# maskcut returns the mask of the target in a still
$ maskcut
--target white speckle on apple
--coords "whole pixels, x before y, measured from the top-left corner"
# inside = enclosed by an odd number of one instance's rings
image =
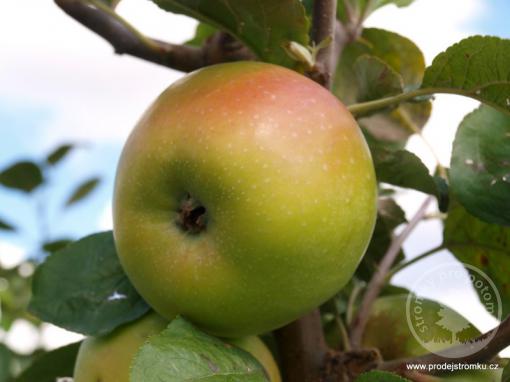
[[[322,168],[324,171],[328,171],[329,169],[329,168],[328,164],[323,164]]]

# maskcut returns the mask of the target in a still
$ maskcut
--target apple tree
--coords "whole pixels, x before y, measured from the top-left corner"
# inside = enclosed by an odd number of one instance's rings
[[[90,337],[82,342],[41,355],[13,381],[53,380],[68,376],[73,367],[75,382],[100,381],[319,381],[508,381],[510,368],[497,354],[510,345],[510,41],[494,36],[471,36],[444,50],[427,67],[421,50],[411,40],[392,31],[363,27],[367,16],[385,6],[411,7],[412,0],[342,0],[222,1],[152,0],[164,11],[190,16],[199,22],[194,39],[183,45],[172,44],[145,36],[115,11],[118,0],[55,0],[56,5],[71,17],[112,44],[116,54],[127,54],[190,74],[167,89],[149,109],[127,141],[118,169],[114,199],[114,232],[99,232],[67,244],[46,258],[34,273],[29,311],[35,318]],[[422,306],[425,316],[441,310],[444,326],[456,329],[432,334],[450,341],[438,351],[429,351],[414,340],[406,323],[405,301],[414,292],[391,284],[391,275],[446,248],[471,274],[474,266],[489,277],[500,297],[501,321],[491,332],[482,333],[458,313],[429,299]],[[410,136],[421,136],[432,112],[435,94],[454,94],[480,101],[480,106],[465,117],[457,129],[449,167],[439,164],[431,174],[420,158],[405,148]],[[424,219],[439,219],[443,226],[443,244],[406,260],[402,245]],[[409,220],[396,200],[402,189],[411,189],[427,195]],[[430,365],[499,363],[498,370],[444,373]],[[157,330],[143,326],[154,310],[160,315]],[[475,352],[466,352],[474,341],[491,339]],[[9,186],[9,171],[0,174],[0,183]],[[421,370],[408,365],[425,365]]]

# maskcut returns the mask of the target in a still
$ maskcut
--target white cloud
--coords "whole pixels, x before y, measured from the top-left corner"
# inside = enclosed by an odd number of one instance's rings
[[[58,141],[75,138],[90,141],[98,139],[119,141],[124,139],[148,105],[160,92],[181,75],[177,72],[127,56],[114,55],[111,47],[103,40],[80,25],[65,14],[50,0],[3,0],[0,25],[10,32],[0,34],[0,48],[2,55],[0,62],[0,98],[12,103],[31,104],[50,109],[54,117],[47,126],[38,126],[46,130],[46,146]],[[124,0],[119,8],[120,12],[135,25],[154,36],[173,41],[182,41],[192,36],[196,22],[188,18],[163,12],[149,1]]]
[[[111,230],[113,227],[112,208],[111,203],[108,203],[108,204],[104,209],[101,214],[99,218],[98,225],[99,230],[103,231],[104,230]]]

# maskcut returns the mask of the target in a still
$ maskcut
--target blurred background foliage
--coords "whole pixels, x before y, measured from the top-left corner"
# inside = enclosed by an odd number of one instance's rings
[[[77,238],[71,237],[54,237],[51,230],[52,226],[59,224],[58,217],[77,204],[85,202],[101,182],[101,177],[95,176],[86,178],[74,185],[69,194],[62,200],[53,201],[59,207],[56,214],[49,214],[48,207],[52,205],[49,199],[54,198],[53,187],[56,167],[63,164],[73,153],[77,149],[86,149],[74,144],[65,143],[57,147],[42,158],[34,158],[17,161],[0,170],[0,184],[5,192],[17,193],[26,199],[26,203],[32,206],[34,222],[21,222],[34,225],[37,229],[30,243],[31,251],[18,262],[14,259],[12,264],[0,262],[0,326],[3,333],[8,333],[17,322],[30,327],[37,338],[35,347],[30,351],[19,353],[0,342],[0,382],[8,381],[11,375],[17,375],[37,357],[45,353],[45,349],[42,339],[42,322],[26,311],[31,295],[31,282],[35,267],[44,260],[47,255],[64,247]],[[13,236],[19,236],[26,240],[27,226],[12,223],[3,217],[7,211],[2,211],[10,206],[4,205],[0,207],[0,230]]]

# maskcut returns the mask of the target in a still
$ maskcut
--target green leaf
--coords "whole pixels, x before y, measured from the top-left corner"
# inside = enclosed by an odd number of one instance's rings
[[[450,174],[451,188],[458,200],[470,213],[483,220],[492,223],[510,226],[510,115],[504,114],[488,106],[483,106],[466,116],[460,125],[453,146]]]
[[[382,29],[372,28],[368,28],[363,31],[362,38],[371,47],[371,53],[385,62],[402,76],[405,88],[414,88],[419,86],[422,81],[425,69],[425,60],[423,54],[417,45],[409,39],[396,33]]]
[[[510,361],[504,368],[503,370],[501,382],[510,382]]]
[[[411,381],[398,375],[389,372],[383,371],[370,371],[362,374],[356,378],[355,382],[411,382]]]
[[[418,87],[421,83],[425,69],[425,61],[422,52],[411,40],[392,32],[374,28],[366,28],[359,40],[348,45],[344,51],[337,67],[333,90],[334,94],[347,105],[359,102],[369,98],[363,98],[360,91],[359,75],[356,75],[356,60],[363,55],[370,55],[380,59],[402,78],[404,89],[410,89]],[[396,108],[380,110],[378,113],[360,118],[359,122],[363,129],[375,139],[394,149],[403,148],[409,136],[414,133],[414,128],[421,129],[427,122],[431,112],[431,103],[427,101],[402,103]]]
[[[407,38],[396,33],[381,29],[373,28],[365,28],[359,40],[348,45],[342,54],[336,73],[333,91],[344,103],[351,104],[358,101],[356,86],[352,83],[355,76],[353,65],[356,59],[362,55],[366,54],[374,56],[380,59],[388,65],[397,73],[402,77],[403,83],[405,88],[416,88],[421,84],[425,69],[425,62],[423,54],[416,44]],[[354,96],[351,94],[354,90]]]
[[[510,113],[510,40],[486,36],[474,36],[465,39],[450,47],[434,59],[432,65],[426,69],[422,87],[438,93],[451,93],[464,95],[478,100],[506,113]]]
[[[54,382],[61,378],[73,376],[75,362],[81,342],[77,342],[54,350],[43,354],[35,359],[31,365],[19,376],[12,382]]]
[[[410,290],[404,287],[394,285],[390,284],[386,284],[381,291],[380,295],[382,296],[399,295],[407,295],[412,293]]]
[[[359,88],[358,100],[361,102],[382,98],[388,96],[399,94],[403,91],[403,81],[401,76],[387,64],[376,56],[362,55],[355,61],[354,70],[357,80]]]
[[[414,189],[432,195],[438,196],[438,192],[436,183],[426,167],[418,157],[409,151],[403,150],[392,151],[381,148],[376,148],[372,147],[371,150],[377,177],[379,181],[401,187]]]
[[[13,225],[0,218],[0,230],[7,231],[15,231],[16,229]]]
[[[294,41],[306,46],[309,41],[308,33],[309,27],[309,22],[302,4],[299,0],[283,0],[279,1],[265,0],[252,0],[240,2],[236,1],[212,0],[152,0],[161,8],[171,12],[183,14],[197,19],[210,25],[215,28],[221,29],[236,37],[250,48],[264,61],[291,67],[295,64],[286,54],[282,46],[290,41]]]
[[[80,201],[89,195],[98,185],[100,181],[100,177],[94,177],[87,180],[77,186],[66,202],[65,206],[67,207],[74,204],[79,201]]]
[[[376,0],[376,5],[375,7],[376,9],[382,7],[386,5],[393,4],[401,8],[401,7],[405,7],[410,5],[415,1],[413,0]]]
[[[114,9],[119,4],[121,0],[98,0],[101,2],[109,6]]]
[[[47,156],[46,161],[47,163],[51,165],[55,165],[58,163],[68,155],[74,147],[74,145],[70,144],[64,144],[58,147]]]
[[[366,252],[356,271],[356,276],[363,280],[368,281],[370,280],[377,267],[390,245],[392,240],[392,233],[395,228],[401,224],[406,222],[405,214],[401,207],[391,198],[382,198],[378,200],[378,213],[376,223],[372,237]],[[402,250],[398,258],[398,262],[404,258]]]
[[[340,99],[349,104],[356,102],[356,98],[351,95],[352,87],[344,83],[352,79],[354,74],[352,65],[359,56],[366,54],[374,56],[382,60],[396,72],[402,76],[405,88],[416,88],[421,84],[425,70],[425,59],[420,49],[416,44],[407,38],[396,33],[382,29],[374,28],[365,28],[360,39],[346,46],[339,64],[337,68],[336,73],[333,91]]]
[[[72,331],[93,336],[102,335],[110,332],[121,324],[129,322],[145,314],[149,309],[146,303],[138,294],[126,276],[118,260],[114,244],[113,233],[109,231],[88,236],[49,256],[44,263],[39,266],[35,273],[32,286],[33,294],[29,307],[30,311],[38,317],[43,320]]]
[[[446,213],[448,209],[450,200],[449,190],[449,186],[445,179],[440,176],[435,175],[433,179],[434,179],[437,188],[438,196],[438,208],[440,212]]]
[[[160,334],[150,337],[149,341],[139,350],[133,362],[131,372],[131,382],[140,382],[217,381],[231,382],[236,381],[250,382],[269,381],[263,368],[250,354],[234,346],[227,344],[216,338],[202,332],[179,316]]]
[[[388,229],[393,230],[401,224],[407,222],[406,218],[405,213],[401,207],[394,200],[390,198],[382,198],[378,200],[378,213]]]
[[[42,247],[42,248],[45,252],[52,253],[64,248],[68,245],[73,242],[73,240],[65,238],[61,239],[59,239],[51,241],[45,242]]]
[[[217,29],[205,23],[199,23],[196,28],[195,32],[195,36],[190,40],[186,42],[187,45],[196,46],[202,46],[208,38],[214,34],[217,30]]]
[[[23,191],[28,193],[32,191],[43,182],[43,177],[41,169],[36,163],[29,161],[21,161],[0,172],[0,184],[6,187]]]
[[[359,20],[361,23],[372,13],[378,9],[386,5],[393,4],[399,7],[404,7],[410,5],[415,0],[338,0],[337,13],[338,18],[344,22],[350,20],[351,22]]]
[[[503,316],[507,316],[510,312],[510,275],[508,271],[510,267],[510,228],[484,222],[471,215],[459,203],[452,203],[444,228],[444,245],[456,258],[481,270],[492,279],[501,296],[503,305]],[[473,288],[478,292],[483,293],[477,288]],[[483,301],[481,295],[479,300]]]
[[[1,343],[0,344],[0,382],[9,382],[10,377],[11,363],[11,352],[6,346]]]

